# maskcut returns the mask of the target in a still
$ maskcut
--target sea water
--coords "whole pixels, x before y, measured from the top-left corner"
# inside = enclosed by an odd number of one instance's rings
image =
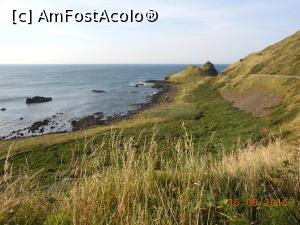
[[[151,84],[143,83],[147,80],[163,80],[167,75],[178,72],[185,68],[188,65],[0,65],[0,108],[6,108],[6,111],[0,111],[0,137],[8,136],[12,131],[22,130],[32,125],[34,122],[43,120],[46,118],[55,118],[55,129],[51,130],[47,130],[43,133],[66,131],[71,130],[71,122],[73,119],[80,118],[99,112],[103,112],[105,117],[115,115],[125,115],[128,111],[137,109],[138,105],[150,101],[152,95],[158,91],[153,88]],[[52,97],[53,101],[45,103],[26,105],[26,98],[34,96]],[[220,72],[227,66],[225,65],[217,65],[216,67]],[[95,93],[91,90],[104,90],[104,93]],[[135,86],[141,82],[145,85]]]

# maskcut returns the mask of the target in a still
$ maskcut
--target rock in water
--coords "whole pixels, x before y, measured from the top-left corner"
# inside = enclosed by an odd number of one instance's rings
[[[43,131],[45,130],[43,129],[41,129],[45,126],[49,125],[50,121],[49,119],[45,119],[44,121],[38,121],[33,124],[32,125],[28,130],[28,131],[32,133],[36,133],[38,130]],[[41,131],[40,133],[42,133]]]
[[[95,115],[91,115],[83,118],[78,119],[80,120],[75,120],[71,121],[71,123],[73,131],[86,129],[87,128],[94,125],[100,125],[104,124],[104,121],[102,121],[103,115],[103,114],[96,113]]]
[[[137,83],[136,85],[135,83],[135,87],[140,87],[145,85],[141,83]]]
[[[26,104],[31,104],[42,103],[49,102],[53,100],[51,97],[46,97],[36,96],[32,98],[27,98],[26,100]]]
[[[2,111],[6,111],[6,108],[1,108],[0,110]]]
[[[217,76],[219,74],[217,70],[216,70],[214,66],[211,62],[208,62],[204,64],[202,68],[204,74],[202,75],[211,76]]]
[[[92,90],[92,92],[97,93],[105,93],[107,91],[103,90]]]

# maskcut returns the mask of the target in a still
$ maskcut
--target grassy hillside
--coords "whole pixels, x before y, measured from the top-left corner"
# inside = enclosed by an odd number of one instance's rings
[[[150,137],[141,144],[139,138],[133,137],[125,138],[117,133],[113,133],[102,143],[95,144],[92,140],[85,142],[84,147],[73,148],[73,157],[68,169],[64,171],[64,177],[56,188],[46,190],[40,187],[35,180],[35,171],[30,170],[25,164],[18,174],[12,175],[10,171],[10,159],[6,160],[4,174],[0,179],[1,192],[0,219],[0,224],[44,224],[48,225],[73,224],[141,224],[257,224],[280,224],[298,225],[300,221],[299,206],[300,189],[299,162],[299,149],[277,140],[266,146],[258,145],[227,152],[222,151],[212,152],[210,148],[201,148],[191,135],[187,133],[173,140],[169,139],[164,147],[159,144],[160,140],[155,131]],[[80,157],[77,152],[83,152]]]
[[[225,75],[236,75],[259,74],[270,74],[274,75],[277,74],[281,75],[300,76],[300,30],[298,32],[282,41],[271,46],[259,52],[253,53],[227,68],[224,72]]]
[[[300,80],[300,30],[298,32],[282,41],[267,48],[257,53],[252,54],[227,68],[222,75],[216,80],[216,86],[223,97],[232,103],[234,107],[262,118],[267,118],[271,121],[270,126],[273,130],[279,129],[286,139],[299,144],[300,136]]]
[[[236,76],[225,76],[216,80],[215,84],[222,96],[229,101],[236,107],[244,111],[252,114],[270,122],[269,125],[272,130],[279,130],[285,139],[297,144],[299,144],[300,136],[300,79],[294,78],[295,77],[279,76],[260,75],[250,74],[252,75]]]
[[[253,221],[270,216],[291,221],[298,220],[298,213],[289,218],[285,216],[286,210],[294,211],[298,204],[295,200],[298,193],[298,187],[293,184],[292,189],[283,189],[283,177],[275,181],[275,172],[272,167],[281,165],[282,161],[288,160],[288,168],[297,172],[297,158],[292,157],[297,150],[292,147],[278,146],[278,154],[274,155],[274,162],[260,156],[267,153],[263,147],[257,148],[258,155],[252,154],[243,156],[243,149],[260,140],[265,144],[270,122],[267,118],[259,118],[235,108],[220,95],[216,88],[216,78],[205,77],[197,67],[190,66],[182,72],[169,78],[169,84],[173,91],[161,97],[161,104],[125,120],[106,126],[92,128],[85,131],[0,142],[2,159],[0,164],[2,176],[0,182],[2,205],[0,209],[0,223],[23,224],[150,224],[154,221],[158,224],[192,223],[197,220],[212,223],[235,223],[243,221]],[[252,207],[241,206],[236,208],[229,205],[229,198],[238,196],[244,199],[256,196],[275,198],[280,193],[281,198],[289,198],[290,206],[277,212],[273,207],[257,211]],[[246,156],[251,164],[241,169]],[[289,155],[280,155],[287,148],[292,150]],[[291,174],[289,182],[294,182],[295,175]],[[257,163],[261,163],[261,167],[254,168]],[[260,185],[268,185],[273,182],[268,188]],[[7,158],[7,149],[11,149]],[[278,190],[274,196],[273,189]],[[284,166],[282,173],[286,171]]]
[[[160,103],[151,108],[129,118],[109,125],[96,127],[81,131],[8,141],[0,141],[0,224],[166,224],[300,224],[300,152],[297,142],[300,138],[300,81],[297,77],[266,74],[253,74],[251,55],[249,59],[234,65],[225,71],[226,76],[212,77],[196,66],[189,66],[183,71],[168,78],[167,85],[172,91],[160,96]],[[282,50],[275,45],[270,48],[275,57],[267,61],[272,63],[264,64],[263,73],[271,71],[270,68],[281,68],[277,63],[277,52]],[[285,45],[298,43],[297,34],[281,43]],[[279,71],[297,71],[298,63],[289,66]],[[240,75],[249,70],[251,74]],[[216,73],[209,67],[212,75]],[[268,48],[264,53],[267,58]]]

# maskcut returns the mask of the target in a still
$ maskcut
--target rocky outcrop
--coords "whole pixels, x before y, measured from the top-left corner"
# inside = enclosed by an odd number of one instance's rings
[[[46,119],[42,121],[38,121],[33,124],[28,130],[28,131],[32,133],[37,133],[35,132],[39,131],[39,133],[43,133],[44,129],[44,126],[47,126],[50,122],[50,120],[48,119]]]
[[[35,96],[36,97],[28,98],[26,100],[26,104],[33,104],[42,103],[49,102],[53,100],[51,97],[47,97]]]
[[[153,88],[162,88],[166,85],[166,81],[164,80],[146,80],[145,83],[153,84]]]
[[[1,108],[0,111],[6,111],[6,108]]]
[[[104,113],[97,113],[93,115],[92,115],[76,120],[74,120],[71,122],[72,128],[73,131],[85,129],[94,125],[99,125],[104,124],[104,121],[102,119],[104,115],[102,114]]]
[[[217,76],[219,73],[216,69],[214,65],[210,62],[208,62],[204,64],[201,69],[203,70],[203,75],[208,76]]]

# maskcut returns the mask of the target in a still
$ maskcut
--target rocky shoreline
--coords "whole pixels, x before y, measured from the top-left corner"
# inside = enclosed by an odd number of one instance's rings
[[[136,109],[128,111],[125,115],[115,114],[104,119],[103,113],[97,113],[81,118],[78,120],[72,121],[73,131],[81,130],[97,125],[107,125],[114,122],[122,120],[127,119],[142,112],[143,111],[148,109],[154,106],[155,105],[162,103],[170,102],[171,101],[170,97],[163,98],[163,96],[167,93],[174,91],[174,90],[170,85],[170,83],[166,80],[148,80],[144,82],[146,83],[153,84],[153,88],[158,89],[158,92],[152,95],[150,100],[149,102],[133,105],[137,108]]]
[[[0,137],[0,140],[18,139],[28,137],[67,132],[82,130],[87,129],[94,126],[103,125],[107,125],[114,122],[129,118],[135,115],[140,113],[145,110],[150,108],[157,104],[169,102],[171,101],[170,97],[163,97],[166,93],[174,91],[174,90],[167,80],[148,80],[144,83],[152,84],[154,89],[158,89],[158,92],[148,97],[148,102],[139,104],[131,105],[136,108],[129,111],[124,114],[116,114],[109,116],[105,117],[103,112],[99,112],[86,116],[79,118],[75,118],[69,121],[71,127],[67,127],[66,121],[59,121],[60,117],[64,113],[57,113],[51,117],[46,118],[40,121],[37,121],[30,126],[16,131],[13,131],[8,135],[4,137]],[[94,92],[99,94],[98,90]],[[100,93],[103,93],[102,89]]]

